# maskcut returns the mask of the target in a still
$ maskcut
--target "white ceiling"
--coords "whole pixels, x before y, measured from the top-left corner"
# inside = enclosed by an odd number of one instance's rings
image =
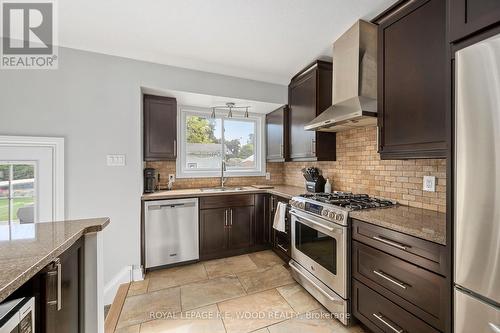
[[[397,0],[105,0],[71,0],[58,2],[59,20],[59,44],[63,46],[187,68],[287,85],[292,75],[310,62],[320,57],[331,56],[331,43],[360,18],[369,20]]]
[[[190,106],[208,108],[225,105],[229,102],[233,102],[237,107],[249,106],[249,113],[266,114],[279,108],[282,104],[264,102],[226,97],[201,94],[182,91],[170,90],[160,90],[143,87],[141,90],[144,94],[150,94],[160,96],[175,97],[178,105]]]

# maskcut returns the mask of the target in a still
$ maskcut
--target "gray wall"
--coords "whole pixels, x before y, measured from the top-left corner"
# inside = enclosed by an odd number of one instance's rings
[[[66,196],[65,200],[66,218],[71,219],[104,216],[111,216],[111,224],[104,232],[104,283],[108,283],[127,265],[140,263],[140,199],[142,184],[141,127],[141,86],[156,89],[169,89],[277,103],[286,103],[288,90],[283,86],[161,65],[70,49],[60,48],[59,53],[59,70],[0,70],[0,135],[60,136],[65,138],[65,187]],[[127,155],[127,167],[106,167],[105,156],[113,153],[122,153]]]

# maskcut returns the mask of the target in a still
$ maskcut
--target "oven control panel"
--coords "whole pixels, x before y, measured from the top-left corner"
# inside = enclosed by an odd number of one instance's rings
[[[332,205],[325,204],[317,202],[300,197],[295,197],[290,200],[290,205],[295,208],[308,212],[321,217],[327,220],[340,224],[346,224],[347,220],[348,212]]]

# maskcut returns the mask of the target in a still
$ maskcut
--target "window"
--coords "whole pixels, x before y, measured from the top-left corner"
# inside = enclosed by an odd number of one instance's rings
[[[34,223],[35,219],[36,196],[35,193],[36,186],[35,177],[35,163],[23,162],[0,162],[0,225],[9,225],[14,223],[19,224],[30,223]]]
[[[180,107],[181,120],[180,125],[180,157],[177,161],[177,177],[219,177],[221,172],[221,161],[226,161],[227,176],[252,176],[263,175],[265,170],[262,133],[263,117],[255,116],[244,118],[242,114],[233,111],[233,118],[227,118],[227,114],[221,112],[217,114],[215,118],[211,118],[211,110]]]

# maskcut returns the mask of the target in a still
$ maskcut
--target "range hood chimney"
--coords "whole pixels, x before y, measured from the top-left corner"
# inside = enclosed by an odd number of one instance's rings
[[[333,44],[333,82],[332,105],[303,128],[307,130],[337,132],[357,127],[376,126],[377,120],[377,26],[368,22],[359,20]]]

